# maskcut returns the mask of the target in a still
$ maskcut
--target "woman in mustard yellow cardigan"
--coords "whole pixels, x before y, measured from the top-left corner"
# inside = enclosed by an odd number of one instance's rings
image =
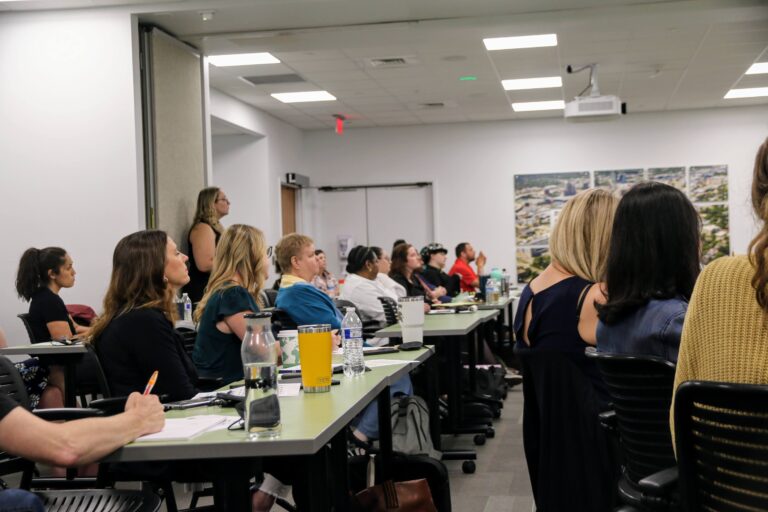
[[[719,258],[708,265],[701,273],[693,292],[684,324],[675,379],[674,390],[685,381],[700,380],[752,384],[768,384],[768,138],[758,150],[755,162],[751,197],[753,209],[760,224],[760,230],[750,244],[748,255]],[[671,428],[674,436],[674,400],[671,415]]]

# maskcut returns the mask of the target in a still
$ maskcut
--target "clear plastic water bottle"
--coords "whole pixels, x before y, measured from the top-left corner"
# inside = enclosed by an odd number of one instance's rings
[[[192,322],[192,303],[187,293],[183,293],[181,301],[183,305],[184,312],[183,317],[184,322]]]
[[[271,313],[267,312],[244,314],[247,323],[246,330],[241,347],[241,355],[243,364],[245,383],[245,429],[249,436],[256,438],[274,437],[279,434],[281,426],[280,417],[280,407],[277,392],[277,374],[278,346],[273,336],[270,323]]]
[[[176,308],[176,312],[179,320],[183,320],[184,316],[184,306],[181,298],[177,295],[175,295],[173,301]]]
[[[356,312],[355,307],[346,307],[346,313],[341,324],[344,355],[344,373],[347,377],[363,374],[365,370],[363,354],[363,335],[362,323]]]
[[[491,304],[498,303],[500,299],[500,294],[499,283],[494,277],[490,276],[486,283],[486,303]]]

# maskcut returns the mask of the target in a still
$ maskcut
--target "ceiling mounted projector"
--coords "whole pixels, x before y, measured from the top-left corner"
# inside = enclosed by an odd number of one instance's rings
[[[575,69],[569,64],[566,69],[567,73],[577,73],[587,69],[590,69],[590,82],[584,90],[571,101],[566,103],[564,111],[564,117],[568,120],[576,121],[587,120],[606,120],[618,117],[626,113],[626,104],[621,101],[619,97],[612,95],[601,95],[599,89],[597,79],[597,63],[592,63]]]

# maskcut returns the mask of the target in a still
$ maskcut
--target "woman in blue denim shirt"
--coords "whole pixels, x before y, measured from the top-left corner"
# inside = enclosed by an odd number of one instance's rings
[[[687,197],[680,191],[668,185],[656,182],[637,184],[622,198],[615,215],[607,266],[606,281],[601,287],[605,295],[605,303],[597,306],[599,319],[596,329],[597,350],[603,352],[657,356],[676,363],[684,319],[690,297],[700,270],[700,241],[701,223],[699,215]]]

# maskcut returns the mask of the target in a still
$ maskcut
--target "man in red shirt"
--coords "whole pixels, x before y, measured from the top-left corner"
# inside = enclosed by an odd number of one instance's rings
[[[479,290],[479,281],[478,274],[483,274],[486,261],[486,257],[481,250],[476,258],[474,249],[470,243],[464,242],[457,245],[455,249],[456,260],[448,275],[453,275],[457,274],[461,277],[460,286],[462,292],[474,292]],[[476,260],[477,274],[469,264]]]

